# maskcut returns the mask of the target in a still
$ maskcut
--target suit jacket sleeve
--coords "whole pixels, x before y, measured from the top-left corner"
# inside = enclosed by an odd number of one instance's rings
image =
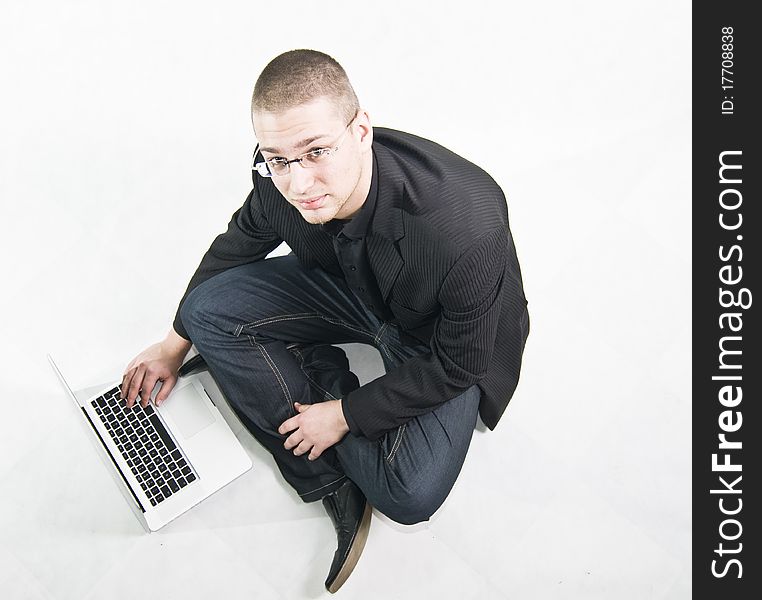
[[[248,196],[243,206],[234,213],[225,232],[217,236],[204,256],[191,279],[178,307],[173,323],[174,330],[184,338],[190,339],[180,317],[180,308],[192,289],[213,276],[230,268],[263,259],[282,242],[282,238],[273,229],[268,221],[258,193],[255,186]]]
[[[480,380],[487,370],[494,347],[501,307],[502,286],[512,284],[504,278],[509,240],[506,229],[498,229],[487,234],[460,257],[448,273],[440,289],[438,298],[441,309],[430,344],[431,353],[414,357],[381,377],[348,394],[342,401],[342,406],[352,433],[373,439],[419,415],[432,411],[438,406],[460,394]]]

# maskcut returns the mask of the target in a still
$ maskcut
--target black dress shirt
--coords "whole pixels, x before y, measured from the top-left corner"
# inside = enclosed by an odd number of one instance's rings
[[[373,158],[372,178],[368,196],[358,212],[350,219],[334,219],[324,224],[323,229],[332,236],[333,245],[337,260],[346,281],[353,293],[381,320],[391,320],[393,315],[386,305],[368,260],[365,238],[376,207],[378,190],[378,170],[375,154]]]

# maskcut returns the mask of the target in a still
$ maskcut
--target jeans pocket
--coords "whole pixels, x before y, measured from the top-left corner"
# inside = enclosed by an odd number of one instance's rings
[[[404,434],[407,424],[404,424],[397,428],[396,432],[387,434],[383,439],[381,443],[384,445],[384,452],[383,452],[385,459],[388,464],[392,465],[401,444],[403,440]]]

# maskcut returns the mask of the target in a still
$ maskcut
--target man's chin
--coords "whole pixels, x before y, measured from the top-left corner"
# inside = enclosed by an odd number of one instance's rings
[[[311,224],[324,224],[333,219],[337,211],[325,208],[315,210],[310,210],[298,209],[300,214],[304,220]]]

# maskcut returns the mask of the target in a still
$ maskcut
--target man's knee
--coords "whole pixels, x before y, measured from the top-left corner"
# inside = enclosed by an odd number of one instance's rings
[[[224,292],[218,289],[217,282],[213,278],[202,283],[191,291],[184,301],[180,309],[180,320],[194,343],[205,334],[220,329],[220,325],[223,318],[221,311],[220,301],[224,299]]]
[[[412,525],[429,520],[430,518],[442,504],[444,500],[440,492],[433,490],[406,490],[396,494],[381,506],[374,507],[394,521],[404,525]]]

